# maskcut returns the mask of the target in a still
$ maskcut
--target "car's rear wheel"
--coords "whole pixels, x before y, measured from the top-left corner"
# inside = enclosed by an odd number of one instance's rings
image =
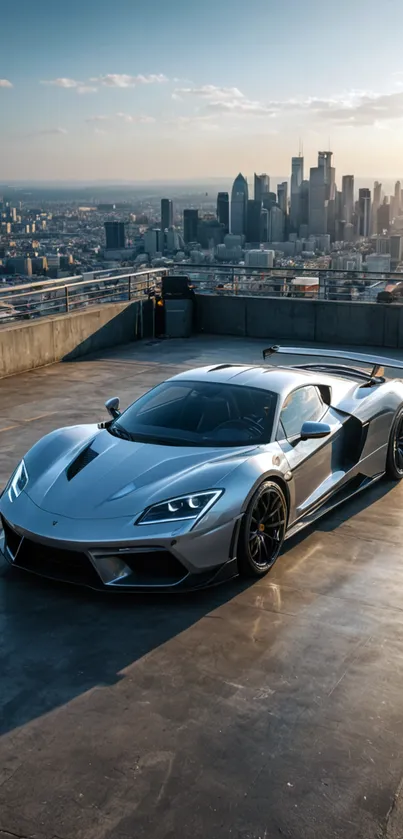
[[[391,429],[386,462],[386,475],[389,479],[396,480],[401,480],[403,477],[403,404],[398,411]]]
[[[268,480],[262,483],[250,501],[242,522],[239,538],[237,556],[239,573],[243,576],[258,577],[265,575],[273,566],[282,548],[286,528],[288,511],[285,495],[281,487],[276,482]]]

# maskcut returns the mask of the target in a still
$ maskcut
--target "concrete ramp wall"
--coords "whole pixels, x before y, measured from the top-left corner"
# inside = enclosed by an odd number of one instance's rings
[[[153,301],[147,299],[131,302],[105,304],[99,307],[92,307],[60,316],[13,323],[0,329],[0,377],[14,374],[62,360],[69,360],[110,347],[152,335],[153,323]]]
[[[197,295],[198,330],[205,333],[251,337],[326,343],[334,345],[349,345],[397,348],[403,347],[403,306],[354,302],[332,302],[304,299],[203,295]]]

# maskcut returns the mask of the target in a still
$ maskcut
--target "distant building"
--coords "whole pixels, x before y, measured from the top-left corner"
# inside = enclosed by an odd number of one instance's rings
[[[227,232],[224,224],[220,224],[219,219],[201,219],[198,224],[196,241],[200,244],[203,249],[208,249],[222,243]]]
[[[264,198],[270,191],[270,178],[267,174],[263,174],[259,175],[255,173],[254,176],[254,200],[263,202]]]
[[[246,239],[247,243],[260,243],[261,229],[261,220],[262,204],[261,200],[248,200],[247,205]]]
[[[354,210],[354,175],[344,175],[342,179],[342,217],[345,222],[351,223]]]
[[[229,196],[228,192],[219,192],[217,198],[217,218],[220,224],[224,225],[226,234],[229,232]]]
[[[297,157],[292,157],[291,164],[291,194],[290,217],[290,227],[293,232],[297,232],[301,223],[300,218],[300,196],[304,173],[304,159],[301,155]]]
[[[272,268],[274,264],[274,258],[275,254],[273,250],[262,250],[258,249],[252,250],[246,252],[245,259],[245,263],[246,267],[255,268],[264,268],[262,269]]]
[[[184,240],[186,244],[193,242],[197,242],[197,238],[199,218],[198,211],[197,209],[185,209],[183,215],[183,220]]]
[[[390,238],[390,247],[391,267],[394,271],[402,260],[403,256],[403,237],[399,235],[391,235]]]
[[[123,222],[114,221],[104,222],[106,238],[106,249],[124,249],[126,245],[125,226]]]
[[[269,216],[269,242],[279,242],[284,241],[285,217],[284,213],[277,205],[271,208]]]
[[[374,254],[369,254],[366,259],[366,263],[367,271],[373,273],[386,273],[390,272],[391,268],[391,259],[390,255]]]
[[[231,232],[236,235],[245,235],[246,231],[247,205],[248,199],[248,185],[246,180],[240,172],[234,182],[231,195]]]
[[[264,194],[262,201],[263,207],[265,209],[269,212],[270,212],[271,208],[277,204],[277,197],[276,193],[272,192],[267,192],[269,193]]]
[[[161,229],[164,231],[173,226],[173,204],[172,200],[165,198],[161,199]]]
[[[332,194],[332,189],[334,185],[334,170],[331,165],[332,152],[318,152],[318,166],[310,169],[309,196],[309,231],[311,235],[323,234],[327,233],[328,225],[327,216],[328,202]]]
[[[371,234],[377,234],[378,230],[377,222],[378,210],[381,204],[382,184],[377,181],[374,182],[373,199],[372,207],[371,230]]]
[[[174,253],[178,251],[180,247],[180,243],[179,236],[177,232],[174,227],[169,227],[166,233],[166,248],[169,253]]]
[[[267,243],[269,240],[269,211],[263,207],[261,211],[260,226],[260,243]]]
[[[154,228],[156,229],[147,230],[144,235],[144,250],[147,255],[151,258],[155,257],[156,253],[163,253],[164,248],[164,244],[163,231],[159,228]]]
[[[359,189],[359,198],[358,202],[359,206],[359,234],[361,237],[368,238],[370,234],[371,203],[371,192],[368,188]]]
[[[354,225],[351,223],[346,223],[344,227],[344,238],[343,240],[348,243],[350,243],[354,241]]]
[[[378,207],[377,212],[376,227],[376,231],[378,235],[382,235],[384,232],[388,233],[390,229],[390,205],[385,198],[382,204]]]
[[[285,180],[285,182],[278,184],[277,191],[277,201],[278,205],[284,214],[285,216],[288,211],[288,184]]]
[[[396,215],[399,215],[401,208],[401,182],[397,181],[395,185],[395,189],[394,193],[396,208]]]
[[[18,274],[26,276],[32,276],[32,263],[31,258],[22,256],[16,256],[8,259],[6,263],[6,272],[12,274]]]

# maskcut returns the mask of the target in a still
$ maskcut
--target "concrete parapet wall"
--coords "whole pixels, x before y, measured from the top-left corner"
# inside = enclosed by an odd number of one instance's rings
[[[153,302],[148,300],[107,304],[58,316],[14,323],[0,329],[0,377],[14,374],[62,360],[69,360],[110,347],[152,335],[153,323]]]
[[[403,348],[403,306],[372,303],[323,301],[319,300],[257,297],[197,295],[197,309],[198,331],[212,334],[235,335],[253,338],[273,338],[290,341],[294,340],[338,345],[375,346],[393,348]]]

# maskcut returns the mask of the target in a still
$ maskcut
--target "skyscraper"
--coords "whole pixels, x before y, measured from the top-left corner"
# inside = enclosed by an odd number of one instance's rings
[[[300,193],[300,223],[299,228],[301,225],[308,226],[309,222],[309,199],[310,185],[309,180],[303,180],[301,184]]]
[[[225,226],[225,232],[228,233],[229,231],[229,196],[228,192],[219,192],[217,198],[217,218],[219,222]]]
[[[125,232],[125,225],[123,222],[113,221],[104,223],[106,238],[106,249],[118,250],[125,248],[126,241]]]
[[[331,190],[331,186],[334,181],[335,174],[335,170],[332,170],[332,152],[328,151],[318,151],[318,168],[323,170],[323,178],[327,188],[326,192],[327,192],[326,198],[328,199],[333,196],[330,195]]]
[[[368,188],[359,189],[359,235],[365,238],[368,238],[370,234],[371,200],[371,192]]]
[[[277,205],[271,208],[269,216],[269,242],[283,242],[284,240],[285,216],[282,210]]]
[[[237,235],[245,235],[246,231],[247,202],[248,200],[248,185],[246,180],[242,174],[240,173],[235,180],[233,185],[231,197],[231,233]]]
[[[400,208],[401,200],[401,182],[397,181],[395,185],[395,194],[394,192],[395,197],[396,209],[396,215],[399,215],[401,207]]]
[[[301,155],[297,157],[292,157],[291,184],[291,195],[290,218],[290,224],[292,232],[297,232],[300,224],[300,191],[304,173],[304,159]]]
[[[278,204],[285,216],[288,210],[288,185],[287,181],[278,184],[277,190]]]
[[[377,216],[376,225],[377,227],[376,231],[379,236],[390,231],[390,205],[385,197],[382,204],[378,207],[377,212]]]
[[[161,228],[164,232],[168,228],[173,226],[173,204],[172,200],[165,198],[161,199]]]
[[[266,174],[257,175],[255,172],[254,177],[254,198],[259,201],[263,201],[264,196],[270,192],[270,177]]]
[[[342,198],[343,220],[347,223],[351,223],[354,210],[354,175],[345,175],[342,179]]]
[[[269,240],[269,211],[263,207],[261,211],[260,242],[263,243],[267,243]]]
[[[371,233],[376,234],[378,231],[377,222],[378,214],[378,210],[381,204],[382,184],[376,181],[374,184],[373,196],[372,211]]]
[[[261,242],[261,220],[262,204],[261,200],[248,200],[247,205],[246,242],[257,244]]]
[[[197,235],[199,218],[197,209],[184,209],[183,218],[184,239],[185,243],[197,242]]]

